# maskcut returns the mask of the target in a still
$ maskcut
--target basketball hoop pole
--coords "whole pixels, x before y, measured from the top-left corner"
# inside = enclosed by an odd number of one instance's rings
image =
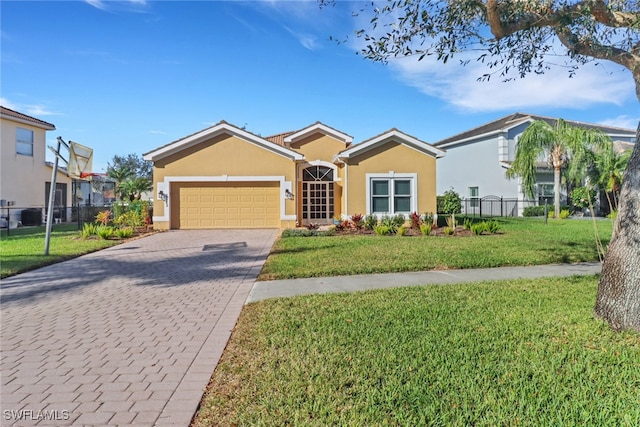
[[[49,200],[47,214],[45,241],[44,255],[47,256],[49,255],[50,238],[51,234],[53,219],[53,213],[55,194],[58,165],[60,154],[61,145],[64,144],[68,149],[68,145],[63,141],[61,137],[57,137],[57,147],[53,154],[55,154],[54,165],[52,169],[52,175],[49,196]]]

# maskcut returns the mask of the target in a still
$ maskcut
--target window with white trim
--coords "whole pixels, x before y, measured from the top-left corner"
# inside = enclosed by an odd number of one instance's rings
[[[469,191],[470,205],[471,208],[477,208],[479,205],[479,187],[469,187]]]
[[[33,156],[33,150],[34,132],[31,130],[20,128],[16,128],[16,153],[22,155]]]
[[[414,210],[415,202],[414,186],[413,178],[401,177],[391,177],[387,178],[371,178],[370,183],[370,201],[371,213],[376,214],[396,214],[400,213],[407,214]]]

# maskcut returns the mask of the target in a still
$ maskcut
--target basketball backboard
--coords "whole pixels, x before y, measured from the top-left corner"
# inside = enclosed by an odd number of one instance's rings
[[[70,141],[69,144],[69,153],[68,172],[69,176],[75,179],[83,179],[92,172],[93,149],[74,142]]]

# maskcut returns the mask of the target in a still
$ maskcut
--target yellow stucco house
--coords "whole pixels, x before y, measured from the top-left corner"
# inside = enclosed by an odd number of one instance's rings
[[[41,211],[37,218],[45,219],[52,174],[52,164],[46,161],[46,132],[57,129],[52,124],[0,105],[0,226],[14,228],[20,225],[39,225],[23,223],[23,211]],[[63,170],[59,170],[56,180],[54,215],[63,222],[69,220],[72,203],[72,181]]]
[[[436,212],[436,159],[445,155],[444,151],[394,128],[355,145],[350,135],[318,122],[297,131],[262,137],[226,122],[222,122],[144,154],[144,159],[153,162],[155,199],[153,220],[155,229],[256,228],[289,228],[310,224],[330,224],[334,218],[358,214],[388,215],[432,212]]]

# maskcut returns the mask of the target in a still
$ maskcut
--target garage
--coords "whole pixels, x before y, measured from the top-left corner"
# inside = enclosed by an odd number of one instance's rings
[[[280,228],[280,193],[279,182],[214,182],[208,183],[196,182],[188,183],[172,183],[172,228],[187,229],[234,228]]]

